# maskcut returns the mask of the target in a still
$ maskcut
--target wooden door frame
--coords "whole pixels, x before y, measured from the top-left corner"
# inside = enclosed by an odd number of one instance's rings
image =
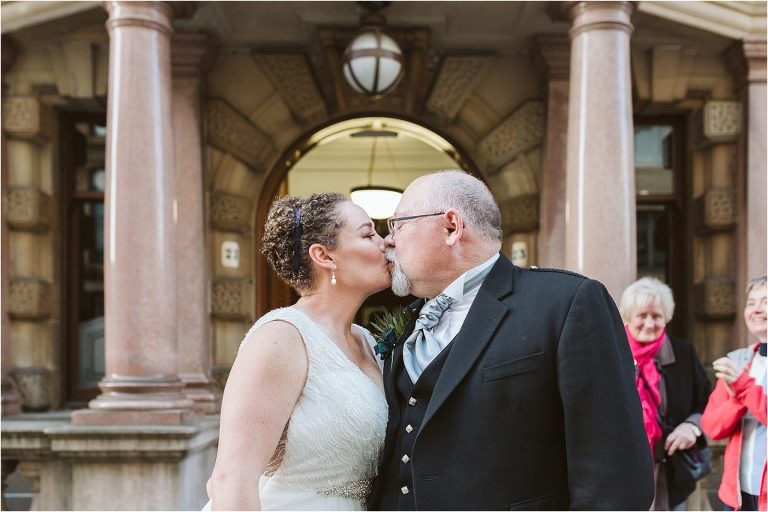
[[[99,388],[83,389],[78,386],[80,361],[79,344],[79,317],[81,269],[79,262],[80,255],[76,250],[80,244],[80,231],[73,226],[73,208],[82,202],[90,200],[104,202],[104,194],[89,192],[76,193],[74,189],[75,181],[75,173],[73,148],[75,124],[79,122],[98,123],[106,125],[106,113],[98,112],[59,112],[59,132],[60,152],[59,169],[60,173],[59,184],[60,197],[59,208],[59,228],[61,235],[59,249],[62,273],[61,285],[61,354],[62,370],[60,374],[62,394],[62,405],[66,408],[86,407],[88,402],[99,394]]]

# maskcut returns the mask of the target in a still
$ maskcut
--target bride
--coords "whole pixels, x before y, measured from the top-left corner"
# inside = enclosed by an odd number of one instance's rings
[[[261,250],[278,275],[300,293],[300,299],[292,306],[271,311],[256,322],[242,342],[227,383],[222,403],[219,448],[213,472],[207,486],[211,500],[205,508],[235,510],[362,510],[384,441],[387,415],[380,364],[373,351],[374,340],[367,330],[351,322],[365,298],[388,287],[391,280],[383,242],[366,213],[340,194],[324,193],[302,198],[289,196],[278,200],[270,207]]]

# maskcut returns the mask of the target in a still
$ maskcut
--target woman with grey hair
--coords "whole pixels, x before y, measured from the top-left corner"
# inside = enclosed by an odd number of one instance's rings
[[[700,426],[701,415],[707,402],[710,386],[693,346],[685,341],[670,337],[665,330],[672,318],[675,306],[671,289],[667,285],[655,278],[643,277],[626,288],[621,298],[620,309],[626,332],[636,366],[636,385],[641,401],[644,422],[650,450],[653,455],[656,492],[652,510],[684,510],[685,499],[695,488],[695,481],[676,478],[669,460],[677,451],[688,450],[698,443],[705,443]]]

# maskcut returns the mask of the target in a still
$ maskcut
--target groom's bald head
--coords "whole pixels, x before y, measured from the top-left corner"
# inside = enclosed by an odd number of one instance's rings
[[[503,238],[500,210],[488,187],[480,180],[464,171],[451,169],[428,174],[420,177],[413,181],[406,190],[414,192],[418,197],[425,211],[441,211],[451,208],[455,208],[461,212],[466,223],[470,225],[479,235],[491,241],[500,243]]]

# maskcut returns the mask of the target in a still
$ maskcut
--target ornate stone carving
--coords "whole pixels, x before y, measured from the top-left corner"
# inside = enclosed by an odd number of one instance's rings
[[[51,374],[48,369],[39,367],[30,367],[28,368],[15,368],[10,371],[11,375],[21,396],[23,408],[26,410],[39,411],[50,408]]]
[[[217,278],[213,280],[211,300],[212,300],[212,315],[216,318],[231,320],[240,320],[247,319],[249,316],[246,297],[247,293],[247,283],[244,279],[230,278]]]
[[[272,84],[279,92],[293,114],[304,124],[312,124],[325,119],[327,115],[326,106],[318,91],[314,77],[306,56],[302,54],[287,54],[262,53],[253,55],[255,59],[259,63]]]
[[[735,140],[741,131],[742,123],[742,103],[733,101],[710,101],[705,103],[703,110],[703,136],[711,141],[726,141]]]
[[[525,195],[512,198],[505,202],[501,205],[504,233],[506,237],[511,233],[528,232],[537,230],[539,221],[539,200],[538,195]]]
[[[521,153],[541,143],[543,135],[544,117],[543,103],[539,101],[528,101],[523,104],[487,136],[482,140],[479,146],[481,153],[487,157],[487,168],[489,172],[493,173],[502,165]]]
[[[207,137],[210,144],[233,155],[250,166],[258,172],[264,172],[269,157],[274,150],[272,141],[245,117],[230,106],[224,100],[214,99],[208,102],[206,114]]]
[[[461,109],[467,99],[471,95],[474,88],[484,77],[487,73],[490,65],[493,60],[492,56],[478,56],[447,56],[442,61],[438,77],[427,103],[427,108],[440,117],[447,121],[452,121]]]
[[[725,230],[732,229],[736,224],[737,219],[736,192],[734,189],[710,189],[695,200],[696,225],[699,232],[704,232]]]
[[[705,318],[715,320],[732,318],[736,311],[735,283],[732,279],[712,277],[707,279],[703,282],[694,285],[694,309],[697,315]]]
[[[51,197],[40,190],[33,187],[16,187],[10,189],[7,196],[8,203],[7,222],[11,229],[30,231],[44,231],[50,227]]]
[[[210,210],[211,226],[214,228],[226,231],[234,231],[249,232],[252,230],[251,221],[253,206],[252,202],[247,198],[222,192],[213,192],[210,196],[211,206]]]
[[[9,287],[8,314],[12,318],[16,319],[39,320],[45,319],[49,317],[51,312],[50,289],[50,284],[40,279],[32,278],[18,278],[10,278]]]
[[[30,96],[12,96],[3,99],[2,106],[2,124],[3,128],[9,136],[28,139],[39,140],[44,140],[46,137],[43,111],[43,107],[37,98]]]

